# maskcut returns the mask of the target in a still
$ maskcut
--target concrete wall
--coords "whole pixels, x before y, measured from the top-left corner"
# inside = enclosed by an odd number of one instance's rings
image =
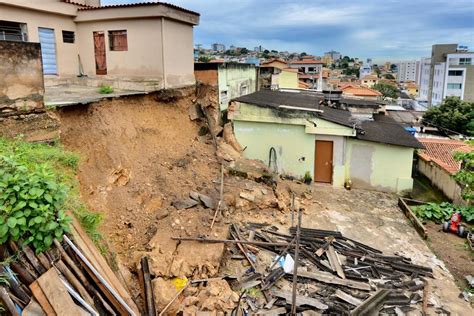
[[[199,82],[209,85],[217,87],[218,85],[218,74],[217,70],[213,69],[209,69],[207,70],[195,70],[194,72],[196,81]]]
[[[256,69],[254,64],[239,64],[225,63],[218,66],[219,101],[221,110],[226,110],[231,99],[239,97],[239,96],[252,93],[256,91]]]
[[[454,204],[463,205],[467,205],[466,201],[462,199],[462,191],[460,186],[447,171],[442,168],[438,165],[434,163],[426,161],[420,158],[418,161],[417,166],[418,171],[429,179],[433,185],[443,192],[446,196],[454,202]]]
[[[234,132],[239,143],[246,148],[243,153],[245,157],[252,159],[257,159],[262,161],[268,165],[270,148],[274,146],[277,156],[277,160],[278,172],[302,178],[307,170],[312,176],[314,173],[314,135],[305,134],[303,125],[299,125],[279,124],[242,121],[234,121]]]
[[[283,70],[278,76],[278,84],[279,88],[297,88],[299,87],[298,82],[298,73],[290,71],[287,71]]]
[[[43,99],[44,91],[41,55],[40,45],[35,43],[0,41],[0,116],[9,115],[20,113],[27,113],[44,107]]]
[[[375,189],[380,191],[395,192],[411,191],[413,184],[413,180],[411,177],[413,157],[414,150],[411,148],[371,142],[348,138],[346,150],[346,178],[351,180],[354,188],[371,189]]]

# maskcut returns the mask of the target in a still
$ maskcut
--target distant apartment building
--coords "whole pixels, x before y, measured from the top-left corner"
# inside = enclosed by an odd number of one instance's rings
[[[367,76],[372,74],[372,66],[371,68],[370,64],[366,63],[361,66],[359,70],[359,78],[361,79]]]
[[[330,57],[333,61],[337,61],[341,59],[342,56],[341,53],[333,50],[330,51],[325,53],[324,56],[326,57]]]
[[[422,58],[420,62],[420,67],[418,79],[417,83],[419,87],[417,100],[418,99],[420,101],[427,102],[428,98],[429,90],[429,86],[431,70],[431,58]]]
[[[305,56],[300,60],[296,60],[290,61],[289,66],[290,68],[294,68],[299,70],[298,71],[304,74],[319,74],[324,64],[324,62],[320,60],[315,60],[313,56]]]
[[[398,72],[397,77],[397,81],[400,82],[413,81],[417,82],[418,81],[420,66],[420,61],[414,60],[411,60],[407,61],[399,62],[397,65]]]
[[[221,52],[225,51],[225,45],[223,44],[218,43],[214,43],[213,45],[212,43],[212,50],[215,52]]]
[[[460,46],[457,44],[440,44],[433,45],[430,68],[430,72],[427,101],[429,106],[435,106],[440,104],[446,97],[455,96],[463,100],[474,101],[474,52],[469,52],[465,46]]]

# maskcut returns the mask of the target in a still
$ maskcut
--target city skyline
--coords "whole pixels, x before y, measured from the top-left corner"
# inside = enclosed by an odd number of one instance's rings
[[[319,55],[331,49],[339,51],[344,55],[366,58],[373,58],[374,62],[417,59],[430,55],[432,44],[453,43],[474,47],[474,2],[470,0],[462,0],[450,2],[437,0],[405,1],[378,1],[374,0],[362,1],[341,1],[337,3],[315,0],[297,3],[285,0],[272,1],[268,0],[243,0],[238,2],[222,0],[197,1],[193,0],[169,0],[168,2],[194,10],[201,14],[201,22],[195,29],[195,44],[201,44],[206,48],[215,43],[222,43],[228,46],[246,47],[250,49],[260,45],[266,48],[281,51],[296,51]],[[104,0],[102,4],[132,3],[138,1],[126,0]]]

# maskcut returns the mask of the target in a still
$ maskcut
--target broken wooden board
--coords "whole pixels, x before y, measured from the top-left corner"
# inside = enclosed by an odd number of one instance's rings
[[[92,241],[84,231],[75,217],[71,213],[67,214],[73,219],[71,233],[77,246],[88,260],[92,263],[94,267],[100,274],[113,288],[133,311],[136,315],[140,315],[140,311],[128,292],[119,280],[102,255],[98,251]]]
[[[356,307],[360,305],[363,301],[350,295],[345,292],[338,289],[337,289],[334,295],[338,298],[352,305],[356,306]]]
[[[428,234],[427,230],[419,219],[418,219],[409,206],[405,201],[405,199],[401,197],[399,197],[398,204],[400,208],[413,225],[419,234],[423,239],[427,239],[428,235]]]
[[[48,316],[55,316],[56,314],[54,310],[42,289],[41,288],[37,280],[29,286],[32,292],[34,297],[38,302],[41,307]]]
[[[387,296],[391,291],[384,289],[380,289],[364,301],[353,310],[351,312],[351,316],[374,315],[379,315],[379,310],[384,301]]]
[[[307,272],[309,271],[300,270],[298,273],[298,277],[301,277],[315,280],[321,282],[325,283],[345,286],[351,288],[367,291],[371,291],[371,286],[367,283],[360,282],[347,279],[341,279],[335,276],[330,273],[321,271]]]
[[[339,277],[343,279],[345,279],[346,278],[343,270],[339,262],[339,258],[338,258],[334,248],[332,245],[329,245],[327,250],[326,253],[329,260],[329,262],[334,272],[335,271],[336,271]]]
[[[296,306],[301,306],[305,305],[314,307],[321,310],[325,310],[329,308],[328,305],[325,304],[314,298],[298,295],[296,297]],[[292,293],[283,291],[272,291],[273,295],[277,297],[285,299],[287,303],[291,304],[292,300]]]
[[[85,312],[79,306],[75,304],[61,280],[55,269],[49,269],[46,273],[41,276],[35,283],[37,282],[47,300],[54,311],[55,314],[59,316],[74,315],[80,315]]]
[[[35,299],[31,299],[30,303],[26,306],[22,312],[22,316],[47,316],[47,315],[36,300]]]
[[[271,316],[286,315],[287,313],[286,308],[282,307],[278,308],[277,308],[269,310],[262,310],[255,313],[254,315],[263,316]]]

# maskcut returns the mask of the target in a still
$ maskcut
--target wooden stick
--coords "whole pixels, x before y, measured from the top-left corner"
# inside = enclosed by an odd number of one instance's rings
[[[40,263],[38,259],[35,255],[31,248],[27,245],[23,245],[22,247],[23,251],[31,264],[32,264],[35,269],[39,274],[40,275],[44,274],[46,271],[46,270],[42,264]]]
[[[171,237],[172,240],[189,241],[196,241],[208,243],[226,243],[247,244],[255,245],[268,246],[279,246],[283,247],[288,246],[288,243],[266,242],[254,241],[240,240],[218,239],[193,238],[191,237]]]
[[[245,257],[251,266],[256,272],[257,270],[255,264],[251,259],[248,254],[248,251],[245,246],[239,243],[237,243],[237,246]],[[235,232],[235,239],[238,240],[242,240],[242,239],[239,232],[238,233],[238,228],[234,223],[232,226]]]
[[[146,305],[147,311],[147,315],[150,316],[155,316],[156,314],[155,304],[153,291],[151,282],[151,278],[149,266],[148,257],[144,256],[141,260],[141,265],[143,277],[144,287]]]
[[[299,258],[299,253],[300,235],[301,225],[302,215],[302,211],[299,207],[298,212],[298,219],[296,235],[295,249],[295,253],[293,279],[292,300],[292,306],[291,315],[296,315],[297,309],[296,301],[297,293],[298,264]]]
[[[221,173],[220,192],[220,198],[215,211],[211,225],[211,231],[212,229],[214,224],[218,213],[220,209],[223,199],[224,181],[224,167],[222,163],[221,166]]]
[[[94,301],[84,287],[79,281],[67,267],[62,260],[60,260],[55,263],[54,264],[55,268],[64,276],[67,280],[77,291],[86,302],[90,305],[94,305]]]
[[[14,316],[20,316],[20,315],[16,308],[7,291],[3,286],[0,286],[0,298],[3,302],[8,311]]]
[[[159,316],[162,316],[172,304],[180,295],[185,289],[189,286],[190,282],[188,282],[173,298],[163,309],[160,313]]]
[[[430,285],[428,281],[425,281],[424,287],[423,290],[423,294],[422,309],[422,313],[424,316],[428,315],[428,303],[429,299]]]

